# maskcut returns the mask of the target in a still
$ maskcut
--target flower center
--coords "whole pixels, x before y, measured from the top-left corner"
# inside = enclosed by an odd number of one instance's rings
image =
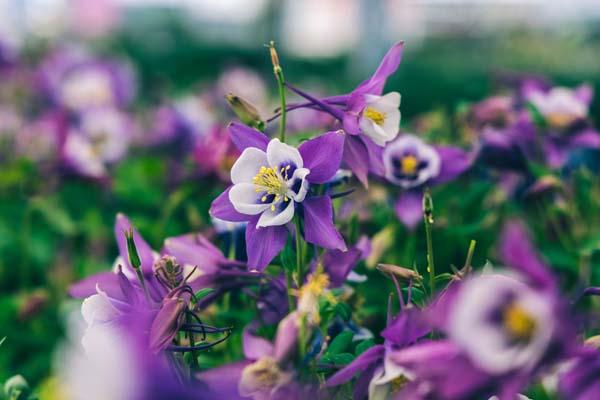
[[[390,380],[390,387],[391,385],[390,391],[392,394],[397,392],[401,390],[409,381],[404,375],[400,375],[392,380],[391,382]]]
[[[536,329],[536,322],[529,313],[517,304],[513,303],[504,310],[502,317],[502,321],[505,329],[511,336],[518,340],[530,340]]]
[[[413,155],[405,155],[401,160],[401,166],[400,164],[402,174],[407,175],[415,175],[417,171],[417,168],[419,164],[419,160]]]
[[[325,273],[318,271],[309,276],[306,284],[301,287],[301,292],[306,293],[306,292],[310,293],[315,296],[320,296],[323,292],[330,284],[329,276]]]
[[[279,202],[283,198],[286,202],[290,200],[287,196],[288,187],[281,175],[279,175],[275,169],[270,167],[261,166],[258,173],[253,178],[253,183],[255,186],[255,191],[258,193],[264,193],[260,200],[264,203],[269,202],[273,203],[270,210],[275,211],[275,205],[273,204]],[[289,165],[281,169],[281,174],[287,178],[290,167]]]
[[[371,107],[367,107],[364,112],[365,116],[376,124],[380,126],[384,125],[386,114],[378,111]]]

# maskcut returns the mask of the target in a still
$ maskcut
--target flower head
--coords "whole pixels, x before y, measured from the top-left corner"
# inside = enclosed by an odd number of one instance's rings
[[[389,181],[398,185],[404,188],[410,188],[418,186],[439,175],[441,168],[441,157],[433,147],[427,144],[417,137],[412,135],[403,135],[384,149],[383,158],[386,171],[386,177]]]
[[[563,87],[554,87],[548,91],[536,90],[532,90],[526,93],[526,97],[536,108],[545,119],[551,127],[561,129],[566,128],[576,121],[585,119],[588,115],[589,107],[592,97],[592,90],[588,85],[583,85],[573,90]]]

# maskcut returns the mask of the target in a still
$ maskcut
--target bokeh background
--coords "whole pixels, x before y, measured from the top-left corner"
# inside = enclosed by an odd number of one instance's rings
[[[7,58],[16,53],[23,65],[36,66],[52,48],[78,45],[101,57],[117,58],[129,63],[136,76],[137,95],[126,111],[142,116],[141,142],[153,123],[147,110],[170,100],[210,90],[219,98],[231,90],[251,99],[274,98],[276,88],[265,44],[274,39],[288,80],[323,93],[343,93],[370,74],[390,44],[403,39],[407,46],[400,69],[389,81],[389,87],[402,93],[402,121],[421,121],[428,129],[443,132],[444,141],[452,141],[456,128],[455,114],[464,104],[484,98],[505,80],[520,73],[544,76],[560,85],[573,86],[585,81],[600,91],[600,2],[592,0],[561,1],[555,0],[286,0],[0,0],[0,42]],[[50,373],[55,348],[63,334],[63,315],[75,306],[66,299],[66,289],[72,281],[111,265],[116,253],[112,230],[115,212],[126,212],[156,249],[165,237],[203,228],[208,224],[208,205],[222,188],[213,178],[199,177],[193,164],[185,164],[185,179],[173,180],[174,162],[151,149],[137,149],[110,171],[110,182],[100,184],[83,178],[59,176],[31,162],[2,153],[0,157],[0,338],[7,336],[0,349],[0,382],[19,372],[35,385],[44,384]],[[489,219],[479,200],[491,190],[483,185],[461,204],[448,208],[446,236],[450,244],[440,249],[441,256],[460,265],[468,239],[477,235],[479,263],[486,261],[496,227]],[[257,73],[237,87],[225,80],[223,72],[244,67]],[[270,116],[274,102],[258,104],[263,116]],[[600,105],[597,99],[592,105],[591,117],[598,123]],[[4,106],[16,100],[17,92],[1,98]],[[568,254],[557,254],[558,264],[569,265]],[[14,83],[9,79],[1,80],[0,91]],[[420,239],[400,246],[418,247]],[[462,244],[455,251],[451,241]],[[381,222],[390,215],[380,215]]]

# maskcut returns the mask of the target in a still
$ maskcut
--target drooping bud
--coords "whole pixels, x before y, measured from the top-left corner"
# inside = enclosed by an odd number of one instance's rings
[[[229,93],[225,97],[229,105],[240,121],[249,126],[257,129],[260,131],[264,131],[265,126],[265,122],[261,119],[258,111],[256,107],[248,101],[239,96]]]
[[[127,244],[128,255],[129,261],[132,267],[137,270],[141,267],[141,261],[139,256],[137,250],[134,240],[133,228],[125,231],[125,235]]]
[[[406,268],[390,264],[385,264],[381,263],[377,265],[377,269],[382,272],[386,274],[392,274],[399,278],[403,279],[407,281],[412,280],[422,280],[422,276],[415,271],[411,269]]]
[[[183,321],[184,313],[189,304],[185,298],[177,297],[164,299],[163,305],[153,321],[150,331],[149,344],[151,351],[158,352],[164,350],[171,342],[177,333]]]

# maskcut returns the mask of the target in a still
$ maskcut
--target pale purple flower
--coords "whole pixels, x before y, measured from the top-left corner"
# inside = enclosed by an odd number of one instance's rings
[[[407,134],[386,145],[382,154],[385,176],[387,180],[403,189],[395,205],[395,210],[401,222],[412,230],[422,218],[422,189],[450,181],[456,178],[467,170],[472,164],[472,156],[468,153],[459,148],[451,146],[433,146],[426,143],[421,139],[413,135]]]
[[[546,120],[551,127],[561,129],[565,128],[579,120],[583,120],[588,117],[589,108],[593,95],[593,89],[587,85],[581,85],[575,89],[571,89],[563,87],[554,87],[547,91],[539,90],[528,90],[525,94],[527,100],[532,103],[535,107]]]
[[[63,149],[63,156],[67,165],[80,174],[99,179],[107,174],[107,166],[123,158],[127,151],[133,134],[133,126],[127,115],[113,108],[89,109],[82,113],[77,124],[72,126],[69,131]]]

